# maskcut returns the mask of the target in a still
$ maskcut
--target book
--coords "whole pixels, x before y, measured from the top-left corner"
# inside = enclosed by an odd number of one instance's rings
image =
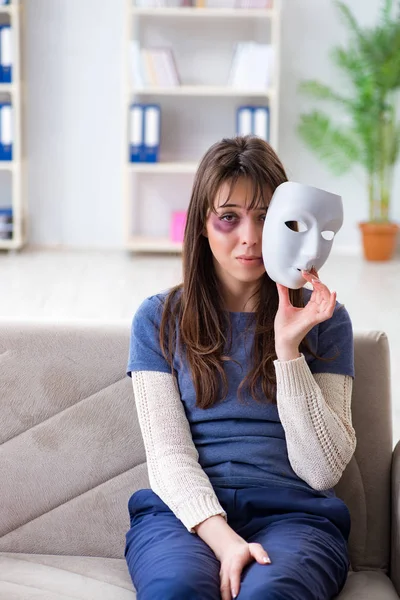
[[[140,67],[137,58],[138,53],[135,49],[135,72],[141,73],[138,79],[143,81],[144,85],[151,87],[174,87],[180,85],[180,79],[173,51],[171,47],[149,47],[140,49]]]

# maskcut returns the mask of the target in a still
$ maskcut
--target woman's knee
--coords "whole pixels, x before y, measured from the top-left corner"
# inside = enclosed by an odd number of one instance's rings
[[[219,593],[219,588],[212,585],[210,581],[201,583],[190,578],[187,572],[182,571],[181,573],[172,572],[167,576],[154,575],[143,589],[138,588],[138,600],[217,600],[220,598]]]
[[[261,598],[265,600],[330,600],[336,597],[339,589],[332,590],[332,585],[322,585],[321,582],[315,582],[315,585],[309,585],[298,577],[294,577],[288,575],[273,579],[264,578],[254,582],[249,586],[242,585],[242,593],[239,594],[238,600],[251,600],[257,598]]]

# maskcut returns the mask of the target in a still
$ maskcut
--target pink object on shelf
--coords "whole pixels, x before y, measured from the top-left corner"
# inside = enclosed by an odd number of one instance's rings
[[[172,213],[171,227],[170,231],[170,235],[171,241],[176,242],[182,242],[184,237],[184,232],[186,223],[186,219],[187,215],[186,211],[177,211]]]

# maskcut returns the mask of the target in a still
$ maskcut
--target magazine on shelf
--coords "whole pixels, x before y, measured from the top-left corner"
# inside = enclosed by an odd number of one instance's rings
[[[138,41],[131,41],[131,58],[132,80],[134,86],[138,88],[149,87],[174,87],[180,85],[180,80],[173,51],[171,47],[146,47],[140,48]]]

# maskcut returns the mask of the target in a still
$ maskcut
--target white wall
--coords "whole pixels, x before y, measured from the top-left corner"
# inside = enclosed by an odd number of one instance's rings
[[[35,244],[104,247],[120,246],[122,242],[122,165],[123,137],[122,88],[123,0],[25,0],[26,17],[25,46],[26,107],[25,113],[28,199],[30,224],[30,241]]]
[[[83,247],[120,247],[122,243],[122,194],[123,110],[122,87],[123,28],[125,0],[25,0],[26,21],[25,44],[26,100],[25,119],[30,240],[34,244],[78,246]],[[340,87],[340,78],[329,59],[329,50],[346,36],[331,0],[283,0],[282,47],[280,154],[287,168],[290,178],[341,193],[345,203],[345,224],[336,242],[336,250],[358,251],[359,239],[356,223],[367,216],[366,193],[362,176],[348,176],[338,179],[333,178],[323,165],[305,148],[295,133],[299,113],[310,107],[310,102],[297,94],[298,81],[308,78],[315,78]],[[380,0],[348,0],[356,15],[369,23],[376,15]],[[392,217],[400,219],[399,179],[397,177]]]

